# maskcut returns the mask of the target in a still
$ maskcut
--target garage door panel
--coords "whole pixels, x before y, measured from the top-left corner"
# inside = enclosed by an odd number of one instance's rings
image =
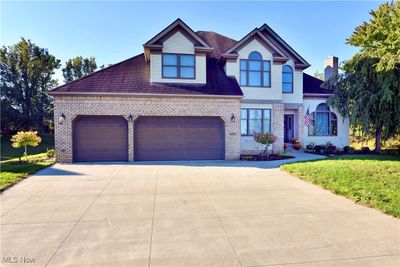
[[[74,123],[74,142],[73,146],[74,148],[74,161],[128,161],[128,129],[126,120],[120,116],[80,116]]]
[[[224,126],[221,119],[214,117],[141,117],[135,123],[135,160],[189,160],[212,159],[224,159]]]

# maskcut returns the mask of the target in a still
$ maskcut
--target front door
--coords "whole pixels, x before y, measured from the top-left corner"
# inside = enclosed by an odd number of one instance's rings
[[[292,114],[285,114],[284,117],[284,142],[287,143],[289,142],[290,138],[293,138],[294,136],[294,115]]]

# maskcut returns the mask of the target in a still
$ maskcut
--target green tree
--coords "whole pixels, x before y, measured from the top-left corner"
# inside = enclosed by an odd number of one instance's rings
[[[24,147],[24,154],[26,161],[27,159],[28,154],[27,147],[30,146],[34,146],[32,147],[38,146],[42,139],[37,134],[37,132],[31,131],[21,131],[16,134],[12,136],[11,140],[12,142],[12,146],[15,148]]]
[[[97,69],[97,65],[94,57],[84,58],[80,56],[68,60],[65,64],[65,66],[62,70],[65,82],[70,82],[76,79],[80,78],[84,76],[92,73]]]
[[[357,27],[346,43],[360,48],[360,50],[354,57],[343,64],[344,73],[339,76],[337,81],[330,81],[326,84],[332,88],[335,94],[329,101],[331,105],[335,106],[342,116],[349,116],[352,128],[361,132],[364,137],[375,137],[375,151],[380,153],[382,140],[386,140],[400,134],[400,18],[400,1],[381,4],[377,10],[371,11],[372,19]]]
[[[315,71],[313,75],[314,77],[320,79],[320,80],[324,80],[324,74],[317,71]]]
[[[0,70],[1,108],[2,114],[1,129],[5,132],[11,128],[14,129],[43,128],[47,120],[52,117],[51,111],[51,100],[46,93],[48,89],[57,85],[57,80],[52,78],[55,70],[60,66],[59,60],[50,54],[47,49],[41,48],[30,41],[22,38],[20,42],[8,47],[3,46],[0,50]]]

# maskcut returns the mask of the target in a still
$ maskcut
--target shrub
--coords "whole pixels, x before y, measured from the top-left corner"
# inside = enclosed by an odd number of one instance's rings
[[[301,148],[301,144],[299,142],[295,142],[297,143],[294,143],[293,147],[297,150],[299,150]]]
[[[326,145],[316,145],[314,149],[315,152],[321,154],[325,154],[326,147],[324,146]]]
[[[353,148],[349,146],[345,146],[343,149],[343,153],[347,154],[351,154],[355,151],[354,150]]]
[[[46,154],[48,158],[53,158],[55,155],[55,150],[53,149],[47,149],[47,150]]]
[[[369,154],[371,151],[369,147],[362,147],[361,150],[362,153],[365,154]]]
[[[253,136],[254,140],[259,143],[265,145],[266,145],[265,149],[263,153],[264,155],[268,156],[268,147],[275,142],[277,138],[274,134],[270,133],[265,133],[259,132],[261,133],[254,133]]]
[[[337,149],[336,146],[332,145],[327,147],[326,148],[326,153],[331,154],[335,154],[337,153]]]
[[[306,146],[306,150],[310,151],[314,151],[315,147],[315,144],[312,142],[311,142]]]

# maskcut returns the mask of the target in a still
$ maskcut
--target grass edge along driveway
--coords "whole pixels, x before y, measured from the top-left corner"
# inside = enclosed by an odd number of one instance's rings
[[[29,175],[54,163],[54,159],[49,159],[46,154],[47,149],[51,149],[54,148],[54,134],[49,134],[41,133],[42,141],[37,147],[28,147],[29,161],[18,165],[19,157],[22,157],[24,148],[13,148],[10,140],[10,136],[0,136],[1,142],[0,175],[0,192],[17,183]]]
[[[1,172],[0,173],[0,193],[4,190],[17,183],[29,175],[38,171],[53,164],[55,159],[49,159],[45,153],[40,153],[42,154],[37,154],[32,156],[28,156],[29,162],[25,162],[21,164],[18,163],[18,159],[14,159],[5,161],[0,163]]]
[[[387,214],[400,218],[400,156],[380,155],[351,155],[347,156],[340,156],[327,159],[308,162],[301,162],[282,165],[281,169],[302,179],[318,185],[335,193],[351,199],[359,203],[378,209]]]

